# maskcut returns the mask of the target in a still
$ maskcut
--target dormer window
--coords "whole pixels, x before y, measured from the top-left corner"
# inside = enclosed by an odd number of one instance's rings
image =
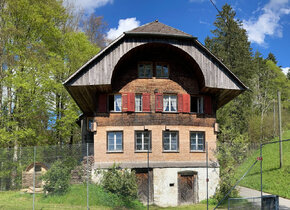
[[[153,68],[151,67],[153,67],[151,63],[140,63],[138,66],[138,77],[141,78],[152,78],[153,70]]]
[[[167,64],[158,64],[157,62],[156,67],[156,78],[167,78],[169,77],[169,73],[168,66]]]

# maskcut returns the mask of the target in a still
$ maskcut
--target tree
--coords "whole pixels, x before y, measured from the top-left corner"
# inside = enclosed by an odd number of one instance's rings
[[[95,15],[97,14],[93,13],[86,19],[84,19],[81,21],[82,27],[90,42],[95,44],[100,47],[103,48],[106,46],[105,35],[104,37],[105,32],[107,29],[107,23],[103,21],[103,17],[101,16],[97,16]]]
[[[220,177],[228,177],[225,179],[221,179],[217,195],[217,199],[221,199],[224,194],[230,189],[234,182],[234,168],[241,160],[245,153],[241,152],[240,148],[244,148],[248,143],[248,137],[247,133],[248,129],[248,119],[251,114],[252,94],[248,91],[239,96],[223,107],[218,110],[217,115],[217,120],[220,124],[221,132],[218,136],[218,142],[217,146],[218,154],[218,159],[221,166]],[[214,54],[236,75],[248,86],[251,88],[254,73],[250,43],[248,40],[246,32],[242,27],[241,21],[235,18],[236,12],[227,4],[225,4],[222,9],[221,13],[217,15],[217,18],[214,24],[216,28],[211,31],[214,36],[211,38],[207,37],[205,41],[206,47]],[[237,147],[235,142],[239,142]]]
[[[274,54],[270,52],[268,55],[269,56],[265,59],[273,61],[276,65],[277,63],[277,62],[276,58]]]

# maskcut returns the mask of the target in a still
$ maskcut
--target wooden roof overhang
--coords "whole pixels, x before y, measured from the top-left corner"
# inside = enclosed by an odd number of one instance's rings
[[[204,93],[214,94],[217,99],[217,108],[222,106],[247,89],[248,89],[225,65],[194,37],[171,27],[167,30],[174,34],[166,33],[166,32],[165,28],[170,27],[163,24],[159,27],[161,23],[158,23],[158,27],[165,31],[165,32],[157,32],[151,29],[150,30],[154,32],[146,32],[145,28],[141,28],[147,25],[139,27],[143,30],[136,30],[139,28],[124,33],[105,48],[85,64],[63,83],[66,88],[78,105],[84,114],[94,114],[96,105],[96,94],[101,92],[106,93],[110,93],[112,89],[111,83],[113,74],[115,69],[122,57],[134,49],[150,43],[157,43],[169,45],[184,52],[189,57],[198,65],[203,75],[204,81],[203,87],[200,89]],[[150,27],[153,28],[154,22]]]

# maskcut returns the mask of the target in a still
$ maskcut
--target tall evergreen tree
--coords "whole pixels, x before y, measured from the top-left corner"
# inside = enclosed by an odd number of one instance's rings
[[[269,56],[265,59],[273,61],[276,65],[277,63],[277,62],[276,58],[274,54],[270,52],[268,55]]]

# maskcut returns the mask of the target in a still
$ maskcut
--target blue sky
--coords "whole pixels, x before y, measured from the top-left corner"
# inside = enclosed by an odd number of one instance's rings
[[[113,40],[123,32],[155,20],[157,19],[163,23],[176,28],[197,37],[203,44],[205,38],[212,35],[210,31],[214,28],[213,23],[216,19],[217,11],[209,0],[69,0],[75,2],[78,8],[83,8],[86,14],[88,15],[94,12],[99,16],[103,16],[109,27],[107,37]],[[278,61],[278,65],[286,72],[290,65],[290,0],[214,0],[217,8],[221,10],[222,6],[226,3],[230,4],[236,12],[236,17],[242,21],[245,29],[247,30],[249,39],[254,52],[257,50],[261,52],[263,57],[267,57],[268,53],[271,52],[275,55]]]

